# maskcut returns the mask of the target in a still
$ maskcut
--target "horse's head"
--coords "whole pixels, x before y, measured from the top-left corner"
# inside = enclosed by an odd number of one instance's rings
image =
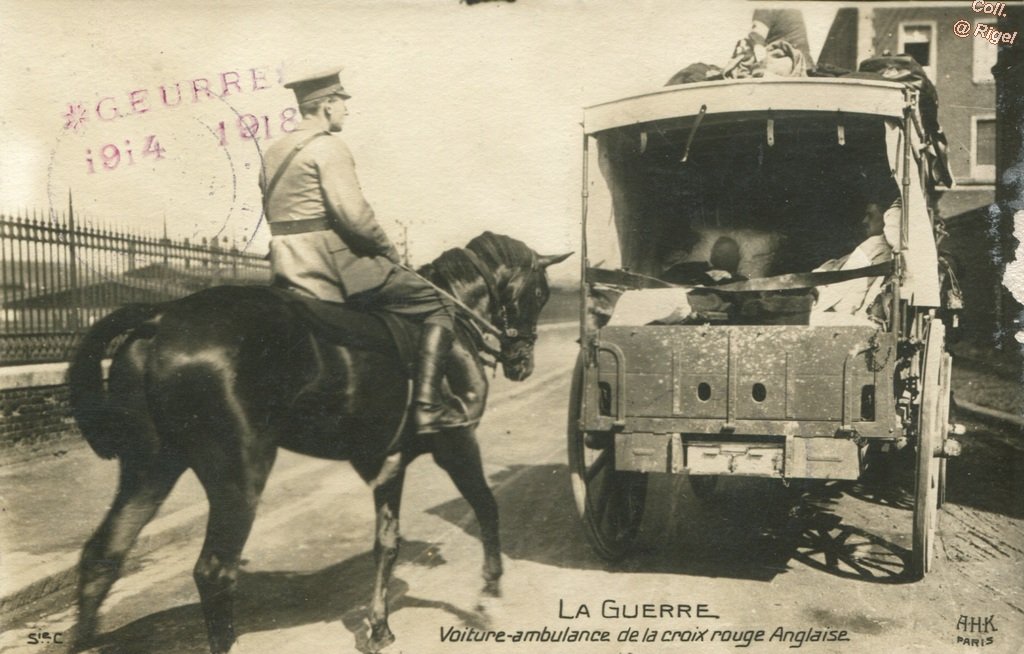
[[[520,241],[508,237],[486,232],[470,242],[466,248],[493,276],[493,280],[483,280],[488,289],[487,309],[492,324],[500,330],[501,352],[500,358],[505,376],[512,381],[522,381],[532,374],[534,364],[534,347],[537,337],[537,323],[540,313],[550,296],[546,272],[546,267],[565,260],[571,253],[556,255],[539,255]]]

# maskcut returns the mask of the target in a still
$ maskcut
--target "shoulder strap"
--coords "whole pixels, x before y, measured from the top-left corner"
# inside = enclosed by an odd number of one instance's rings
[[[268,184],[264,192],[263,202],[264,216],[269,222],[269,203],[272,194],[283,174],[292,162],[297,154],[306,146],[318,137],[329,135],[329,132],[323,131],[316,133],[305,139],[299,142],[283,161]]]

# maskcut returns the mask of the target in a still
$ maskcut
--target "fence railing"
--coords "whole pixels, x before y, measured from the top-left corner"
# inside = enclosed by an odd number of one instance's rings
[[[144,235],[122,228],[106,228],[76,224],[75,215],[70,213],[0,215],[0,365],[67,360],[81,334],[90,324],[127,302],[165,302],[217,284],[265,284],[269,278],[269,266],[261,255],[241,251],[225,239],[202,239],[199,243]]]

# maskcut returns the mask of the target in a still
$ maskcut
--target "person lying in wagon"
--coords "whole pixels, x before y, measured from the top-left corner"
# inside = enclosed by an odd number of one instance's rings
[[[893,248],[886,235],[886,225],[899,226],[901,203],[898,195],[888,203],[883,196],[867,203],[862,220],[865,238],[855,249],[845,256],[827,261],[815,268],[813,272],[844,271],[868,267],[891,260]],[[881,290],[884,276],[869,276],[817,287],[817,298],[812,308],[810,320],[811,324],[847,323],[852,318],[858,322],[869,320],[868,310]]]

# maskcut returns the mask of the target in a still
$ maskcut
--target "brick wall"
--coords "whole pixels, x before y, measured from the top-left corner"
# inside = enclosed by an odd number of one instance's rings
[[[85,445],[68,410],[68,390],[64,383],[65,363],[0,368],[0,465],[57,454],[71,447]]]
[[[887,49],[898,54],[900,23],[934,23],[935,53],[935,75],[932,79],[939,96],[939,121],[947,136],[949,144],[948,154],[953,175],[959,185],[985,184],[991,193],[994,180],[990,178],[975,178],[970,163],[972,117],[977,116],[995,116],[995,83],[991,80],[974,80],[973,63],[977,49],[991,50],[996,47],[984,40],[975,37],[959,38],[953,32],[953,25],[957,20],[966,19],[972,23],[992,18],[988,15],[971,12],[971,3],[966,1],[958,5],[931,7],[907,3],[898,7],[879,7],[874,10],[874,51],[879,53]]]

